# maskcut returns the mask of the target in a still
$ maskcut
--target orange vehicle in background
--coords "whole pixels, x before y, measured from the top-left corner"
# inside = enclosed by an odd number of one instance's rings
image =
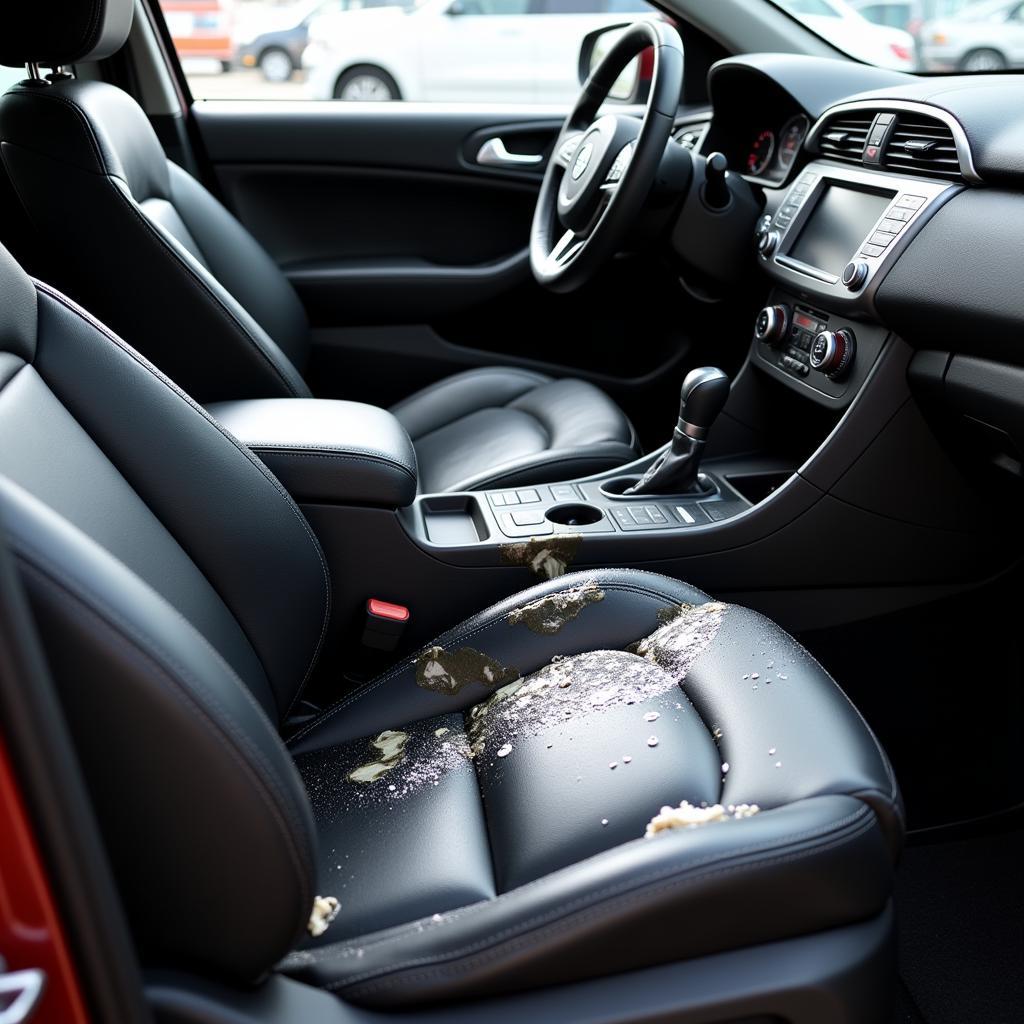
[[[182,60],[203,59],[218,61],[225,72],[231,69],[234,55],[234,43],[233,39],[234,17],[232,0],[160,0],[160,5],[179,56]]]

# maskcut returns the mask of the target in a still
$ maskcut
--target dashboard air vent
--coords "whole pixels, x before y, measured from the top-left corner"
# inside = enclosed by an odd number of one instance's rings
[[[874,115],[870,112],[839,114],[827,123],[818,140],[818,147],[822,156],[860,164]]]
[[[889,170],[961,180],[962,176],[957,149],[951,129],[940,120],[921,114],[899,114],[895,126],[883,152],[883,165]]]

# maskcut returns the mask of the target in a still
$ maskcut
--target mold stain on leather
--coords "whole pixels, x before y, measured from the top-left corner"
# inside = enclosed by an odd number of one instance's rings
[[[683,614],[692,611],[694,605],[687,603],[665,606],[658,610],[657,615],[657,620],[660,625],[664,625],[674,620]]]
[[[680,612],[636,645],[636,654],[644,659],[660,666],[672,675],[678,683],[682,684],[695,660],[708,649],[720,630],[728,605],[720,602],[708,602],[700,605],[680,606]]]
[[[586,606],[605,600],[605,593],[594,580],[589,580],[579,586],[551,594],[513,610],[508,616],[507,620],[510,625],[522,624],[535,633],[546,635],[555,635],[569,622],[577,618]]]
[[[499,549],[501,564],[528,567],[534,574],[544,579],[553,579],[564,575],[578,553],[582,538],[580,534],[562,534],[543,538],[534,538],[521,542],[505,543]]]
[[[471,753],[475,757],[511,744],[514,750],[516,736],[533,736],[579,717],[620,706],[638,704],[670,694],[683,684],[690,667],[715,639],[728,606],[713,602],[696,606],[681,606],[674,616],[637,645],[636,651],[600,650],[569,656],[558,656],[535,673],[504,686],[468,712],[468,732]],[[640,719],[648,722],[659,713],[651,711]],[[657,738],[649,737],[648,746],[657,746]]]
[[[645,831],[645,838],[650,839],[662,832],[678,829],[691,829],[714,823],[746,819],[758,813],[760,808],[755,804],[696,806],[683,799],[679,807],[663,806],[659,814],[655,815],[648,824]]]
[[[384,730],[370,744],[380,752],[380,756],[375,760],[359,766],[348,774],[348,780],[355,783],[372,783],[377,781],[385,774],[400,764],[405,756],[405,750],[409,737],[407,733],[399,730]]]
[[[519,677],[519,673],[515,668],[507,667],[482,652],[469,647],[464,647],[452,652],[435,645],[421,653],[416,660],[416,684],[422,688],[447,696],[455,696],[469,684],[478,683],[488,688],[504,685]]]
[[[471,708],[468,714],[468,735],[473,756],[479,757],[488,750],[502,749],[521,736],[534,736],[583,716],[603,712],[618,706],[635,704],[658,697],[674,688],[675,680],[659,666],[622,651],[602,650],[561,658],[536,672],[497,691],[487,700]]]

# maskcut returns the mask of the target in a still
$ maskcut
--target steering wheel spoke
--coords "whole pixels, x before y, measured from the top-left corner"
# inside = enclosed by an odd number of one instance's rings
[[[558,266],[563,266],[570,262],[581,249],[585,243],[585,238],[568,229],[561,237],[555,245],[549,256],[549,261]]]
[[[555,142],[538,197],[530,238],[530,262],[536,281],[554,292],[570,291],[583,285],[628,241],[665,155],[682,88],[683,60],[681,40],[675,28],[666,22],[641,19],[626,28],[591,74]],[[651,85],[643,116],[601,110],[620,75],[631,60],[648,49],[654,56]]]

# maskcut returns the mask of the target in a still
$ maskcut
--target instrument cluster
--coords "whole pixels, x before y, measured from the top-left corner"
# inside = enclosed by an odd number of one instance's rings
[[[742,164],[742,172],[749,177],[774,182],[781,182],[785,180],[794,162],[810,126],[809,119],[802,113],[791,117],[778,128],[762,127],[754,131],[747,143]]]

